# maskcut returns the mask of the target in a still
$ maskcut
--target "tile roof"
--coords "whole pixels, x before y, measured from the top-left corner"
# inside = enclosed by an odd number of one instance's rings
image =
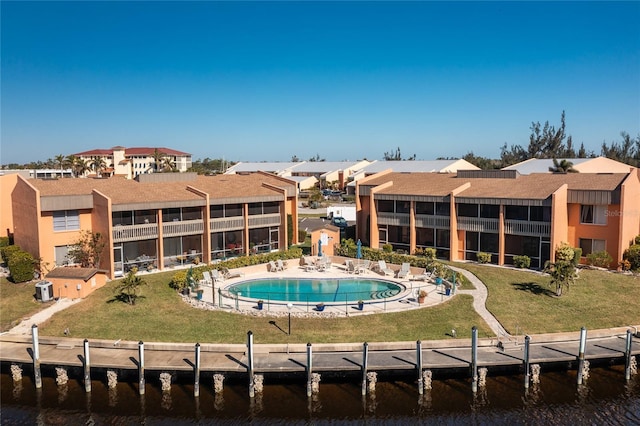
[[[94,189],[110,198],[114,204],[124,204],[146,202],[197,200],[203,198],[188,189],[189,186],[209,194],[211,198],[217,198],[251,196],[265,196],[279,194],[276,190],[262,184],[263,182],[278,187],[295,186],[295,182],[277,177],[259,173],[245,175],[196,176],[193,180],[170,182],[152,182],[144,183],[119,177],[101,179],[83,178],[72,178],[48,180],[36,179],[28,179],[28,182],[40,191],[41,196],[57,196],[90,195]]]
[[[372,178],[365,183],[366,186],[376,186],[393,180],[393,185],[380,191],[380,194],[437,196],[445,196],[455,189],[467,183],[471,184],[468,188],[459,193],[457,197],[496,198],[545,199],[566,183],[569,190],[585,190],[608,191],[616,190],[628,175],[621,173],[610,174],[574,173],[563,174],[543,173],[520,176],[514,179],[502,178],[457,178],[455,173],[440,174],[436,173],[391,173],[377,178]]]

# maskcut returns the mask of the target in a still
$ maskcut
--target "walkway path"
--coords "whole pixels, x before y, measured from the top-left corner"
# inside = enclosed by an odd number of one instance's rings
[[[511,336],[497,319],[486,309],[486,302],[488,294],[487,288],[483,282],[478,279],[475,275],[470,272],[460,268],[449,266],[453,270],[465,276],[473,285],[476,288],[472,290],[458,290],[457,293],[464,294],[469,294],[473,296],[473,305],[475,310],[489,326],[498,337],[502,337],[511,338]]]

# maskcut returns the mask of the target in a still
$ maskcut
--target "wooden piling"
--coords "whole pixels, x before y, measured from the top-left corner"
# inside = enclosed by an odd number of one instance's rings
[[[577,385],[582,385],[583,381],[583,374],[585,355],[587,332],[585,327],[581,327],[580,338],[578,358],[577,381]]]
[[[249,387],[249,397],[253,399],[255,395],[254,378],[253,351],[253,333],[249,330],[247,333],[247,351],[248,365]]]
[[[631,377],[631,362],[632,354],[631,356],[632,342],[632,333],[629,328],[626,335],[625,352],[625,380],[629,381]]]
[[[477,392],[478,386],[478,380],[477,357],[477,347],[478,343],[477,338],[477,327],[473,325],[472,330],[472,353],[471,366],[472,386],[472,390],[474,393]]]
[[[89,347],[89,343],[88,339],[84,339],[83,345],[84,349],[84,376],[85,392],[90,393],[91,391],[90,363]]]
[[[530,343],[530,336],[525,336],[524,356],[523,360],[524,366],[524,385],[525,389],[528,389],[530,384],[530,347],[529,349]]]
[[[307,396],[310,397],[312,396],[312,375],[313,371],[312,366],[312,345],[309,341],[309,343],[307,343]]]
[[[195,354],[194,377],[194,397],[199,397],[200,389],[200,379],[201,357],[201,347],[199,343],[196,343],[195,348]]]
[[[32,327],[32,343],[33,355],[34,375],[34,379],[36,390],[42,388],[42,380],[40,363],[39,340],[38,332],[38,328],[35,323]]]
[[[145,392],[145,386],[144,369],[145,371],[144,362],[144,345],[143,341],[139,341],[138,346],[139,358],[138,362],[139,380],[139,394],[144,396]]]
[[[422,368],[423,364],[422,351],[422,345],[419,339],[416,343],[416,366],[418,378],[418,390],[420,395],[424,394],[423,393],[423,383]]]
[[[361,393],[363,396],[366,395],[367,391],[367,381],[368,359],[368,343],[364,341],[363,348],[363,352],[362,375],[362,380]]]

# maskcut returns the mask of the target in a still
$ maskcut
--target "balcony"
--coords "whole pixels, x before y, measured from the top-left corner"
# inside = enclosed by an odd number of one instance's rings
[[[537,222],[531,221],[509,220],[505,220],[505,234],[533,236],[542,236],[540,237],[550,236],[551,224],[550,222]]]
[[[244,225],[244,219],[241,215],[236,217],[227,217],[210,219],[210,232],[218,232],[234,230],[243,229]]]
[[[158,238],[158,223],[151,223],[149,224],[125,225],[114,225],[112,232],[112,238],[114,243],[153,239]]]
[[[450,229],[450,217],[446,216],[422,215],[416,215],[416,228],[427,228]]]
[[[410,215],[402,213],[378,213],[378,225],[404,226],[410,226]]]
[[[250,228],[254,228],[272,226],[279,226],[281,221],[281,215],[278,213],[271,213],[273,214],[255,215],[249,216],[248,221],[249,221],[248,226]]]
[[[499,230],[499,220],[494,218],[485,218],[463,217],[459,217],[457,226],[458,230],[463,230],[473,232],[486,232],[497,233]]]
[[[177,221],[163,223],[163,237],[172,237],[185,235],[202,234],[204,230],[204,221],[201,219],[195,219],[197,220]]]

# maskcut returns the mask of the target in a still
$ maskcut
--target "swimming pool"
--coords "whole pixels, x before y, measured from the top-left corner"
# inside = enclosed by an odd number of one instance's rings
[[[333,302],[354,302],[360,300],[366,301],[387,299],[398,295],[405,289],[402,285],[394,282],[378,279],[356,278],[264,278],[245,281],[226,288],[233,296],[243,297],[267,301],[328,303]]]

